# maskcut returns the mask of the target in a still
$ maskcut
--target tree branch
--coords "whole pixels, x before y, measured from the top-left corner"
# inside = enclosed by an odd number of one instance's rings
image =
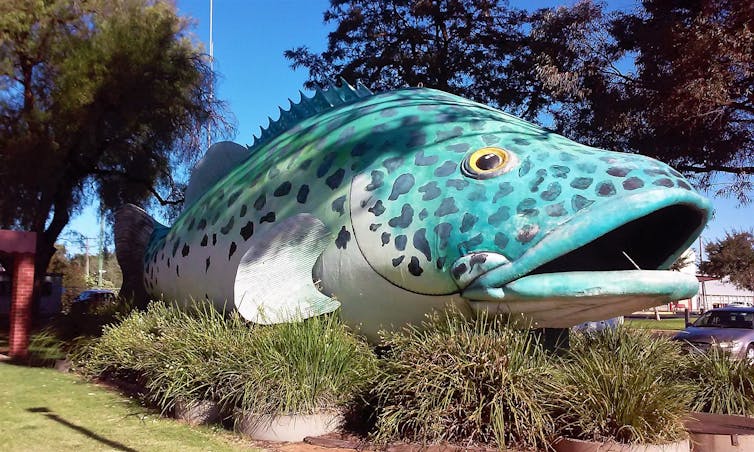
[[[91,175],[106,176],[114,176],[121,177],[131,182],[135,182],[143,185],[157,200],[162,206],[171,205],[179,205],[184,202],[185,198],[181,197],[174,200],[163,198],[160,194],[148,180],[132,176],[132,175],[119,171],[96,168],[91,171]]]
[[[707,165],[703,166],[691,165],[674,165],[674,168],[680,171],[684,171],[700,173],[706,173],[714,171],[725,172],[733,174],[754,174],[754,166],[748,166],[734,167],[722,165]]]

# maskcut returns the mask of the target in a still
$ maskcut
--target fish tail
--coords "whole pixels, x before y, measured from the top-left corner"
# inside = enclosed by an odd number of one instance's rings
[[[135,307],[142,308],[146,307],[149,297],[144,282],[144,257],[153,232],[157,228],[165,228],[139,207],[132,204],[127,204],[115,211],[114,236],[115,240],[116,256],[122,271],[123,281],[119,296],[123,299],[132,301]]]

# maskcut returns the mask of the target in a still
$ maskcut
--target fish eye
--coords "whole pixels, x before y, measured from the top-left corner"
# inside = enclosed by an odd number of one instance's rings
[[[494,177],[508,171],[512,165],[513,161],[513,156],[507,151],[503,149],[494,147],[486,147],[475,151],[468,156],[464,161],[462,167],[464,174],[475,179],[484,179]]]

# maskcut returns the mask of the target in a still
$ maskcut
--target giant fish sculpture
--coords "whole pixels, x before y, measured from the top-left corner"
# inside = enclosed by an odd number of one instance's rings
[[[710,205],[675,169],[641,155],[611,152],[585,146],[487,106],[434,89],[410,88],[374,95],[361,85],[354,88],[344,82],[291,105],[249,148],[228,142],[213,145],[191,174],[184,211],[171,228],[158,224],[136,206],[127,206],[116,213],[116,249],[124,274],[124,294],[181,301],[207,300],[220,308],[233,308],[251,322],[282,323],[341,309],[342,317],[372,339],[378,330],[419,321],[433,309],[453,306],[471,315],[479,311],[523,315],[541,327],[567,327],[587,321],[599,320],[693,296],[698,289],[695,277],[667,269],[701,232],[710,214]]]

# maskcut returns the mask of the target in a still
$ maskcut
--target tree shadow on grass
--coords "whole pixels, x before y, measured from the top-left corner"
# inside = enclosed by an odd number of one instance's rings
[[[90,430],[72,423],[62,418],[54,413],[46,407],[37,407],[33,408],[28,408],[27,411],[33,413],[41,413],[48,418],[82,434],[118,451],[131,452],[138,452],[138,451],[123,444],[103,437]]]

